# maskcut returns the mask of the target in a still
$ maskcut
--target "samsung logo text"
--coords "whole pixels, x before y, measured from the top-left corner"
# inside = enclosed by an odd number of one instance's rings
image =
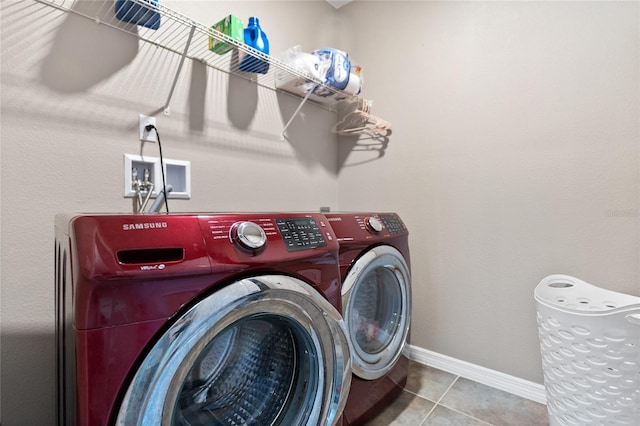
[[[137,223],[123,224],[122,227],[123,231],[140,230],[156,229],[163,228],[167,228],[168,226],[167,222],[144,222],[142,223]]]

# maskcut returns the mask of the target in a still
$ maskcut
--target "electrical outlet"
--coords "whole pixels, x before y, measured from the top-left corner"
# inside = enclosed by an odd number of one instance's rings
[[[144,128],[148,125],[156,126],[156,118],[143,115],[139,115],[139,137],[140,141],[147,142],[157,142],[157,134],[155,130],[148,131]]]

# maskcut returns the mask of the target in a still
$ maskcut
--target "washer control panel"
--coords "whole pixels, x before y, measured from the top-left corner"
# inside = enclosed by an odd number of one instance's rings
[[[405,227],[397,215],[388,214],[390,215],[381,215],[379,216],[382,221],[390,234],[395,234],[400,233],[405,231]]]
[[[276,220],[276,224],[281,234],[285,244],[286,249],[290,252],[292,252],[319,247],[325,247],[327,244],[323,234],[315,220],[312,218],[280,218]]]

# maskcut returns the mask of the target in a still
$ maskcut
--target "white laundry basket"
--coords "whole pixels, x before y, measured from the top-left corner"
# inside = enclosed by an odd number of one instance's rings
[[[550,425],[574,426],[593,425],[640,425],[640,298],[599,288],[576,278],[564,275],[552,275],[543,279],[536,288],[534,293],[537,304],[537,317]]]

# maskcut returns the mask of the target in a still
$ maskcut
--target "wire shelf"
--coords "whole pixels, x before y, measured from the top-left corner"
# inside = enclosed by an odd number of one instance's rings
[[[314,88],[320,88],[332,94],[328,97],[331,104],[344,100],[355,100],[359,96],[347,94],[323,83],[316,78],[299,70],[276,58],[270,56],[208,26],[202,24],[161,4],[153,4],[148,0],[129,0],[134,4],[151,14],[156,13],[160,14],[160,26],[156,30],[117,19],[115,11],[115,2],[78,2],[74,0],[35,0],[38,2],[68,13],[73,13],[91,20],[97,24],[106,25],[134,36],[145,42],[182,56],[175,78],[165,105],[165,114],[169,114],[169,104],[185,58],[197,60],[208,66],[221,72],[237,76],[269,89],[279,91],[284,91],[278,88],[278,81],[289,80],[298,78],[307,81],[306,87],[312,88],[305,97],[295,93],[298,98],[302,98],[302,103],[309,99],[317,103],[324,103],[312,94]],[[243,55],[249,55],[269,64],[269,71],[265,74],[260,74],[250,71],[241,71],[238,66]],[[220,55],[209,50],[209,40],[210,36],[233,46],[233,51]]]

